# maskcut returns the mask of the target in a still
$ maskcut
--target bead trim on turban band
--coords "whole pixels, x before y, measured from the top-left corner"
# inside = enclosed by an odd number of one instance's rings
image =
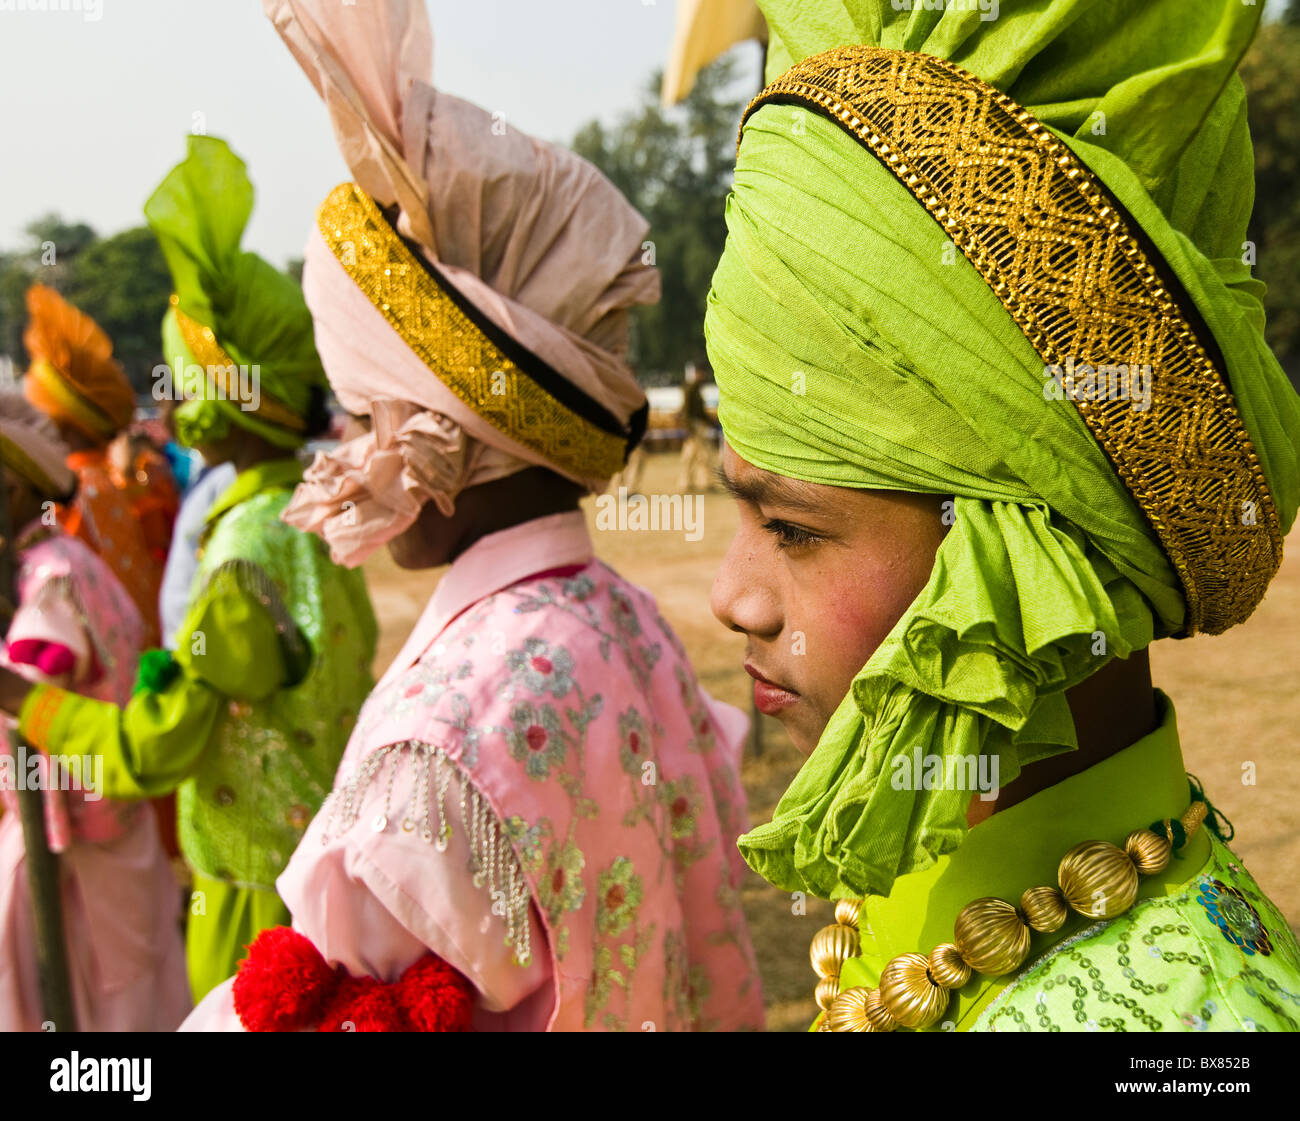
[[[353,183],[337,186],[318,210],[318,230],[345,270],[415,354],[467,407],[507,436],[534,451],[571,476],[594,478],[615,475],[644,433],[647,409],[640,409],[625,428],[610,412],[497,326],[450,284],[437,268],[409,246],[370,197]]]
[[[1186,634],[1222,632],[1250,616],[1282,561],[1280,522],[1260,461],[1236,406],[1217,345],[1164,260],[1092,171],[1016,102],[956,65],[924,54],[854,45],[837,48],[803,60],[752,100],[741,123],[766,103],[801,105],[834,121],[882,162],[941,225],[990,287],[1046,364],[1058,368],[1072,358],[1076,367],[1152,369],[1150,409],[1138,412],[1127,399],[1071,400],[1156,532],[1183,585],[1187,604]]]
[[[85,396],[47,360],[39,359],[31,363],[26,376],[29,382],[28,397],[34,391],[38,398],[45,397],[61,414],[65,415],[90,436],[104,442],[110,441],[120,429],[118,424]],[[33,401],[43,412],[48,409]]]
[[[198,364],[204,367],[210,384],[214,386],[220,400],[243,402],[238,381],[239,365],[228,354],[217,339],[213,330],[187,315],[179,306],[179,296],[173,292],[168,303],[175,311],[177,326],[185,345]],[[271,397],[258,385],[258,405],[253,411],[258,418],[296,433],[302,433],[307,428],[307,420]]]

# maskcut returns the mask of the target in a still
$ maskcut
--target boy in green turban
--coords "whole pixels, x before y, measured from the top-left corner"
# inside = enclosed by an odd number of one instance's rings
[[[741,526],[713,590],[714,613],[746,637],[757,705],[780,718],[809,758],[768,823],[740,839],[747,862],[776,886],[842,901],[811,947],[823,1030],[1295,1030],[1300,1024],[1300,951],[1284,919],[1221,840],[1222,824],[1184,771],[1171,700],[1153,688],[1145,649],[1155,638],[1220,632],[1248,617],[1276,571],[1300,496],[1300,402],[1264,343],[1260,288],[1241,259],[1254,188],[1238,62],[1258,24],[1258,9],[1227,0],[1198,4],[1004,0],[995,20],[978,7],[760,0],[771,31],[767,87],[747,110],[706,328],[727,445],[722,469],[741,509]]]
[[[144,209],[161,244],[177,288],[162,328],[174,389],[188,398],[175,414],[180,437],[213,464],[231,462],[239,474],[208,513],[190,608],[171,652],[145,652],[135,695],[125,709],[43,685],[28,689],[14,674],[0,678],[0,695],[30,743],[50,753],[103,753],[105,795],[116,798],[152,798],[179,788],[179,843],[195,880],[186,942],[194,1000],[233,974],[245,948],[262,929],[290,921],[274,883],[328,791],[357,714],[370,689],[377,632],[361,572],[334,565],[320,540],[279,520],[303,474],[294,452],[325,428],[324,377],[314,345],[312,322],[297,282],[239,246],[254,198],[244,165],[220,139],[191,135],[187,158],[166,177]]]

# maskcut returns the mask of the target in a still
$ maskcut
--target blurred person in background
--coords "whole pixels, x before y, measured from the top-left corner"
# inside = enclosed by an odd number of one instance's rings
[[[178,821],[181,849],[194,877],[186,940],[190,984],[196,1000],[229,975],[258,931],[289,919],[274,884],[327,792],[363,700],[370,690],[377,632],[362,574],[333,565],[321,540],[287,526],[280,517],[303,473],[294,451],[327,425],[323,374],[313,341],[311,319],[295,280],[239,246],[254,200],[245,166],[221,139],[190,135],[187,158],[170,172],[145,205],[145,214],[163,249],[177,290],[163,324],[164,351],[175,368],[202,374],[176,417],[180,438],[201,452],[206,462],[233,464],[237,477],[207,512],[191,602],[172,651],[148,650],[142,660],[138,691],[123,705],[88,699],[46,684],[30,688],[13,674],[0,673],[0,695],[32,746],[54,755],[95,750],[104,758],[104,790],[119,799],[156,796],[179,788]],[[258,381],[249,395],[229,380],[256,368]]]
[[[74,1010],[80,1031],[170,1031],[191,1008],[180,925],[180,896],[148,805],[105,797],[94,763],[100,747],[88,740],[84,755],[65,764],[41,757],[46,833],[51,849],[60,854],[63,922]],[[17,609],[9,627],[0,663],[28,681],[49,683],[110,705],[128,702],[146,632],[138,610],[106,563],[53,518],[54,503],[66,501],[77,482],[65,463],[68,453],[52,423],[13,390],[0,390],[0,465],[16,547]],[[0,764],[0,872],[0,1031],[43,1031],[38,959],[25,864],[25,847],[13,780],[32,773],[18,758],[5,753]]]
[[[154,444],[147,433],[129,428],[119,434],[108,448],[108,462],[112,479],[126,498],[132,516],[140,527],[151,558],[160,572],[165,565],[180,504],[180,492],[169,462],[161,449]]]
[[[70,451],[68,465],[79,479],[75,501],[58,512],[65,529],[85,540],[113,569],[139,609],[146,625],[146,643],[156,643],[158,632],[157,602],[162,570],[162,559],[155,559],[108,460],[108,446],[132,422],[136,396],[119,363],[113,358],[111,341],[101,328],[51,288],[37,283],[27,291],[28,324],[23,337],[32,362],[22,383],[27,400],[53,420]]]
[[[714,425],[703,396],[704,380],[698,364],[690,363],[686,368],[683,385],[683,402],[679,423],[684,432],[678,490],[684,492],[704,491],[708,489],[713,477],[715,455]]]
[[[165,649],[175,649],[177,634],[190,604],[194,579],[199,563],[200,544],[210,510],[217,500],[234,482],[237,472],[233,464],[228,462],[209,465],[198,452],[175,439],[176,388],[169,374],[169,387],[161,407],[164,424],[173,438],[166,448],[169,463],[174,465],[183,492],[166,558],[159,596],[159,613],[161,628],[161,643]]]

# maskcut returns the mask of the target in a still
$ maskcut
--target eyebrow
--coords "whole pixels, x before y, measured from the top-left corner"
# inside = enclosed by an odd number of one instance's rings
[[[825,514],[829,512],[828,506],[804,492],[797,482],[769,472],[763,472],[745,480],[737,480],[728,475],[724,467],[719,465],[714,472],[720,484],[735,500],[756,505],[771,505],[812,514]]]

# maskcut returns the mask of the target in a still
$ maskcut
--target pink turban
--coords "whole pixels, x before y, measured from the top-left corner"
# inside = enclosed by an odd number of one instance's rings
[[[625,359],[629,306],[658,299],[659,275],[644,262],[648,225],[611,183],[573,152],[526,137],[484,110],[429,86],[433,42],[422,0],[384,0],[361,7],[324,0],[264,0],[265,10],[326,103],[342,153],[361,191],[395,219],[394,230],[487,325],[567,384],[567,392],[616,425],[627,448],[635,442],[646,399]],[[449,515],[460,490],[536,465],[547,466],[592,490],[602,490],[612,470],[547,456],[522,421],[513,429],[454,390],[453,352],[437,363],[417,354],[404,335],[356,282],[343,255],[317,228],[305,251],[304,292],[314,317],[317,347],[335,394],[349,412],[372,415],[372,433],[316,458],[284,519],[325,536],[337,561],[354,564],[408,527],[429,500]]]

